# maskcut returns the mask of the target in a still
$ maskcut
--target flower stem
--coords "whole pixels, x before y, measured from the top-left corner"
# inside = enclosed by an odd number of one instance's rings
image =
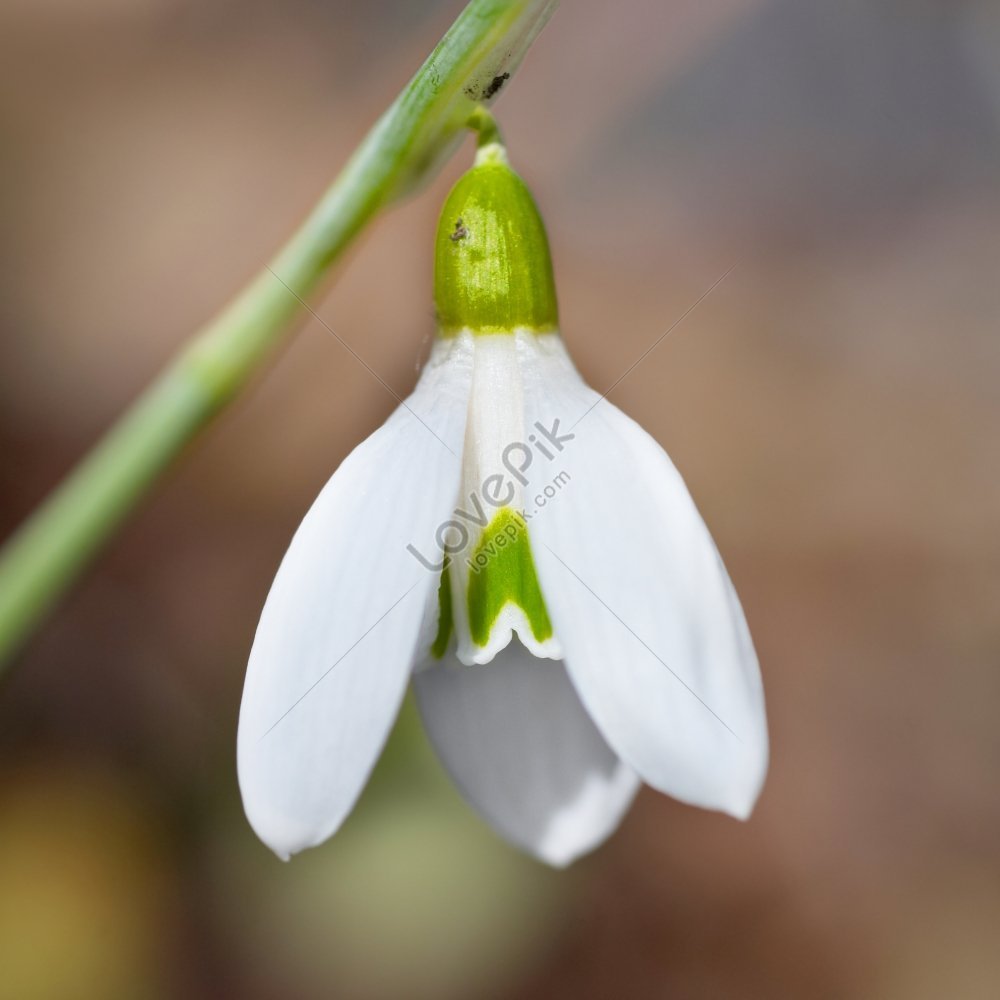
[[[490,111],[484,105],[479,105],[472,112],[467,122],[467,127],[477,132],[477,149],[492,144],[502,145],[503,141],[497,121]]]
[[[8,660],[189,441],[242,389],[287,334],[305,298],[313,294],[335,261],[378,211],[415,187],[452,153],[476,105],[492,99],[513,73],[559,0],[471,0],[418,72],[368,134],[336,180],[292,238],[223,312],[196,334],[80,464],[0,550],[0,668]]]

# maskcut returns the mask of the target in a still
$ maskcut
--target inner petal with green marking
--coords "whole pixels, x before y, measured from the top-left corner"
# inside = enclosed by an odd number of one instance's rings
[[[539,584],[530,545],[527,522],[520,513],[511,508],[502,508],[482,531],[477,542],[444,569],[438,592],[438,625],[430,652],[434,659],[442,659],[452,644],[453,636],[457,639],[459,659],[468,663],[485,663],[506,646],[516,632],[521,642],[539,656],[559,659],[561,655]]]
[[[513,507],[502,507],[483,528],[477,529],[475,540],[460,552],[453,553],[450,565],[443,573],[438,599],[438,631],[430,653],[440,659],[455,641],[455,655],[465,664],[486,664],[516,636],[535,656],[560,659],[561,653],[539,584],[529,538],[527,521]]]
[[[539,586],[531,551],[526,522],[520,514],[508,508],[503,508],[484,531],[472,555],[466,595],[471,639],[478,646],[485,647],[502,612],[510,605],[521,611],[532,636],[540,644],[552,637],[552,627]]]

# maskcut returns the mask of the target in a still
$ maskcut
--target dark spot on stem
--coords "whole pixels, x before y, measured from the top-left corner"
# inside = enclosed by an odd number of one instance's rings
[[[510,78],[510,72],[505,72],[494,77],[484,91],[483,96],[483,100],[488,100],[494,96],[503,86],[506,81]]]

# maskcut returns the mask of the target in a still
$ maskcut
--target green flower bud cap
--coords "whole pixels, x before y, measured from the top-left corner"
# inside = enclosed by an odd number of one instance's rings
[[[444,205],[437,230],[435,254],[435,302],[440,334],[447,337],[466,329],[475,334],[501,334],[523,329],[540,332],[557,330],[558,314],[552,264],[544,225],[533,197],[522,179],[510,168],[505,149],[493,135],[478,149],[474,166],[455,184]]]

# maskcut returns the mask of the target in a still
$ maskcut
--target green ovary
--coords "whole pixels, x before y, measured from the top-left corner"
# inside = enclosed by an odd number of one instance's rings
[[[521,178],[512,170],[501,155],[483,158],[457,182],[447,199],[440,217],[435,250],[435,304],[441,336],[453,336],[462,329],[478,334],[502,334],[524,329],[540,332],[556,330],[559,323],[552,264],[545,229],[535,201]]]
[[[543,642],[552,636],[552,627],[540,589],[530,547],[526,522],[520,514],[508,508],[503,508],[485,530],[470,560],[467,601],[471,638],[477,646],[485,646],[498,616],[509,602],[522,609],[536,642]]]

